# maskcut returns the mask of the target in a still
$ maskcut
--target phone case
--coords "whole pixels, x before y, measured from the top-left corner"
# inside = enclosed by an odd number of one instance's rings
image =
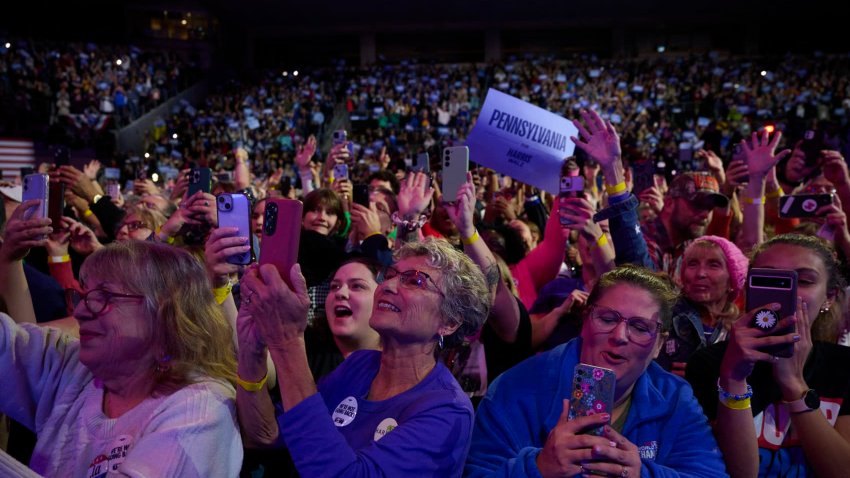
[[[210,194],[212,177],[210,168],[193,168],[189,174],[189,181],[187,197],[190,197],[198,191],[203,191]]]
[[[347,139],[347,134],[346,130],[335,130],[332,135],[333,140],[333,144],[336,145],[344,143]]]
[[[58,230],[61,226],[61,219],[64,214],[65,201],[64,200],[65,184],[60,182],[49,182],[48,216],[52,222],[51,224],[54,229]]]
[[[349,178],[348,173],[348,166],[343,163],[335,165],[333,170],[334,180],[341,180]]]
[[[616,376],[613,370],[580,363],[575,367],[572,385],[572,393],[570,397],[570,407],[568,419],[572,420],[578,417],[604,413],[613,414]],[[603,431],[603,426],[584,430],[585,433],[601,436]]]
[[[370,200],[369,189],[368,185],[362,184],[355,184],[353,187],[353,199],[355,203],[362,205],[368,208],[370,204]]]
[[[792,270],[768,269],[752,268],[748,274],[746,285],[746,307],[748,311],[756,309],[771,303],[781,303],[781,309],[777,311],[760,311],[755,314],[750,325],[765,330],[769,330],[771,335],[784,335],[793,332],[793,326],[780,329],[776,328],[778,321],[795,313],[797,304],[797,272]],[[789,357],[793,355],[793,344],[772,345],[761,350],[767,353],[781,357]]]
[[[448,147],[443,150],[442,165],[442,182],[441,186],[444,202],[453,202],[457,200],[457,193],[462,184],[466,182],[466,176],[469,166],[469,149],[464,145],[459,147]]]
[[[32,174],[25,177],[23,182],[22,201],[37,199],[41,200],[41,206],[25,215],[25,219],[48,218],[49,188],[49,176],[46,174]]]
[[[289,276],[291,268],[297,261],[300,238],[303,204],[297,200],[274,198],[267,200],[263,229],[263,238],[261,242],[260,264],[272,264],[277,268],[283,280],[291,287]]]
[[[413,171],[418,172],[430,173],[430,158],[428,153],[419,153],[416,157],[416,161],[412,169]]]
[[[584,186],[584,178],[581,176],[562,176],[560,180],[559,191],[559,197],[562,198],[579,197],[579,195],[583,194]],[[559,217],[559,221],[562,226],[569,226],[573,221],[563,217]]]
[[[250,202],[246,195],[237,193],[231,194],[224,193],[217,196],[216,203],[217,207],[218,227],[234,227],[238,228],[237,236],[251,237],[251,228],[250,221],[251,211]],[[252,250],[244,253],[233,255],[227,258],[227,262],[232,264],[241,265],[247,265],[251,263],[252,257]]]
[[[823,206],[833,203],[833,198],[831,194],[802,194],[800,195],[789,195],[780,197],[779,204],[779,216],[785,218],[808,217],[814,217],[818,209]]]

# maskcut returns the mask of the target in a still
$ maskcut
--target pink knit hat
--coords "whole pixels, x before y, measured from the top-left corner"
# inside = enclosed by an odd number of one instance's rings
[[[734,297],[738,297],[743,288],[745,283],[749,265],[749,260],[735,244],[728,240],[722,237],[711,235],[698,237],[686,247],[685,255],[699,242],[709,242],[714,244],[720,248],[725,258],[728,272],[730,277],[730,284],[734,293]]]

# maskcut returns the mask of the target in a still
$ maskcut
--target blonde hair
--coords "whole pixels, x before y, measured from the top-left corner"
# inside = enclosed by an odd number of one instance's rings
[[[114,243],[92,254],[82,265],[80,277],[95,276],[101,280],[118,284],[128,293],[145,296],[145,305],[154,347],[159,348],[162,355],[151,367],[157,370],[158,391],[174,390],[205,376],[235,384],[236,374],[236,358],[232,340],[233,331],[215,300],[204,266],[188,252],[172,246],[149,241],[130,241],[123,243]]]

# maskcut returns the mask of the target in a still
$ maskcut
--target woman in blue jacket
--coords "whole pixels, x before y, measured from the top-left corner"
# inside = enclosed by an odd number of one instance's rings
[[[665,371],[653,361],[659,352],[670,324],[675,291],[668,281],[643,268],[626,265],[602,275],[589,297],[580,337],[553,350],[530,359],[511,369],[496,380],[478,409],[471,448],[465,471],[465,476],[540,477],[558,477],[594,473],[614,477],[663,476],[726,477],[724,464],[708,423],[689,386],[685,381]],[[568,420],[574,368],[579,362],[613,370],[616,378],[613,410]],[[601,437],[582,433],[600,425],[604,425]]]

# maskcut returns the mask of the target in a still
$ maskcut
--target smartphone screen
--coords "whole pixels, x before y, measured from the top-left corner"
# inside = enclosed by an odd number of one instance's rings
[[[333,172],[334,176],[334,180],[345,180],[349,179],[349,174],[347,165],[343,163],[339,164],[335,164]]]
[[[774,303],[779,303],[782,307],[772,315],[769,311],[759,311],[753,317],[751,326],[770,332],[770,335],[784,335],[793,332],[793,326],[781,329],[777,328],[778,321],[795,313],[797,305],[797,272],[792,270],[752,268],[748,274],[746,286],[746,309],[750,311]],[[765,347],[762,351],[780,357],[790,357],[793,353],[793,343]]]
[[[300,239],[303,205],[299,200],[273,198],[267,200],[263,228],[263,237],[261,243],[260,264],[272,264],[277,268],[283,280],[291,287],[290,276],[290,270],[297,260]]]
[[[251,237],[250,216],[251,214],[250,203],[246,195],[237,193],[230,194],[224,193],[217,196],[216,200],[218,221],[218,227],[233,227],[238,228],[237,236]],[[252,254],[250,250],[243,253],[230,256],[227,260],[230,264],[243,265],[251,264]]]
[[[570,399],[569,420],[588,415],[605,413],[612,414],[614,407],[614,397],[616,382],[616,376],[613,370],[580,363],[574,369],[572,392]],[[581,433],[584,433],[601,436],[603,432],[603,425],[585,430]]]

